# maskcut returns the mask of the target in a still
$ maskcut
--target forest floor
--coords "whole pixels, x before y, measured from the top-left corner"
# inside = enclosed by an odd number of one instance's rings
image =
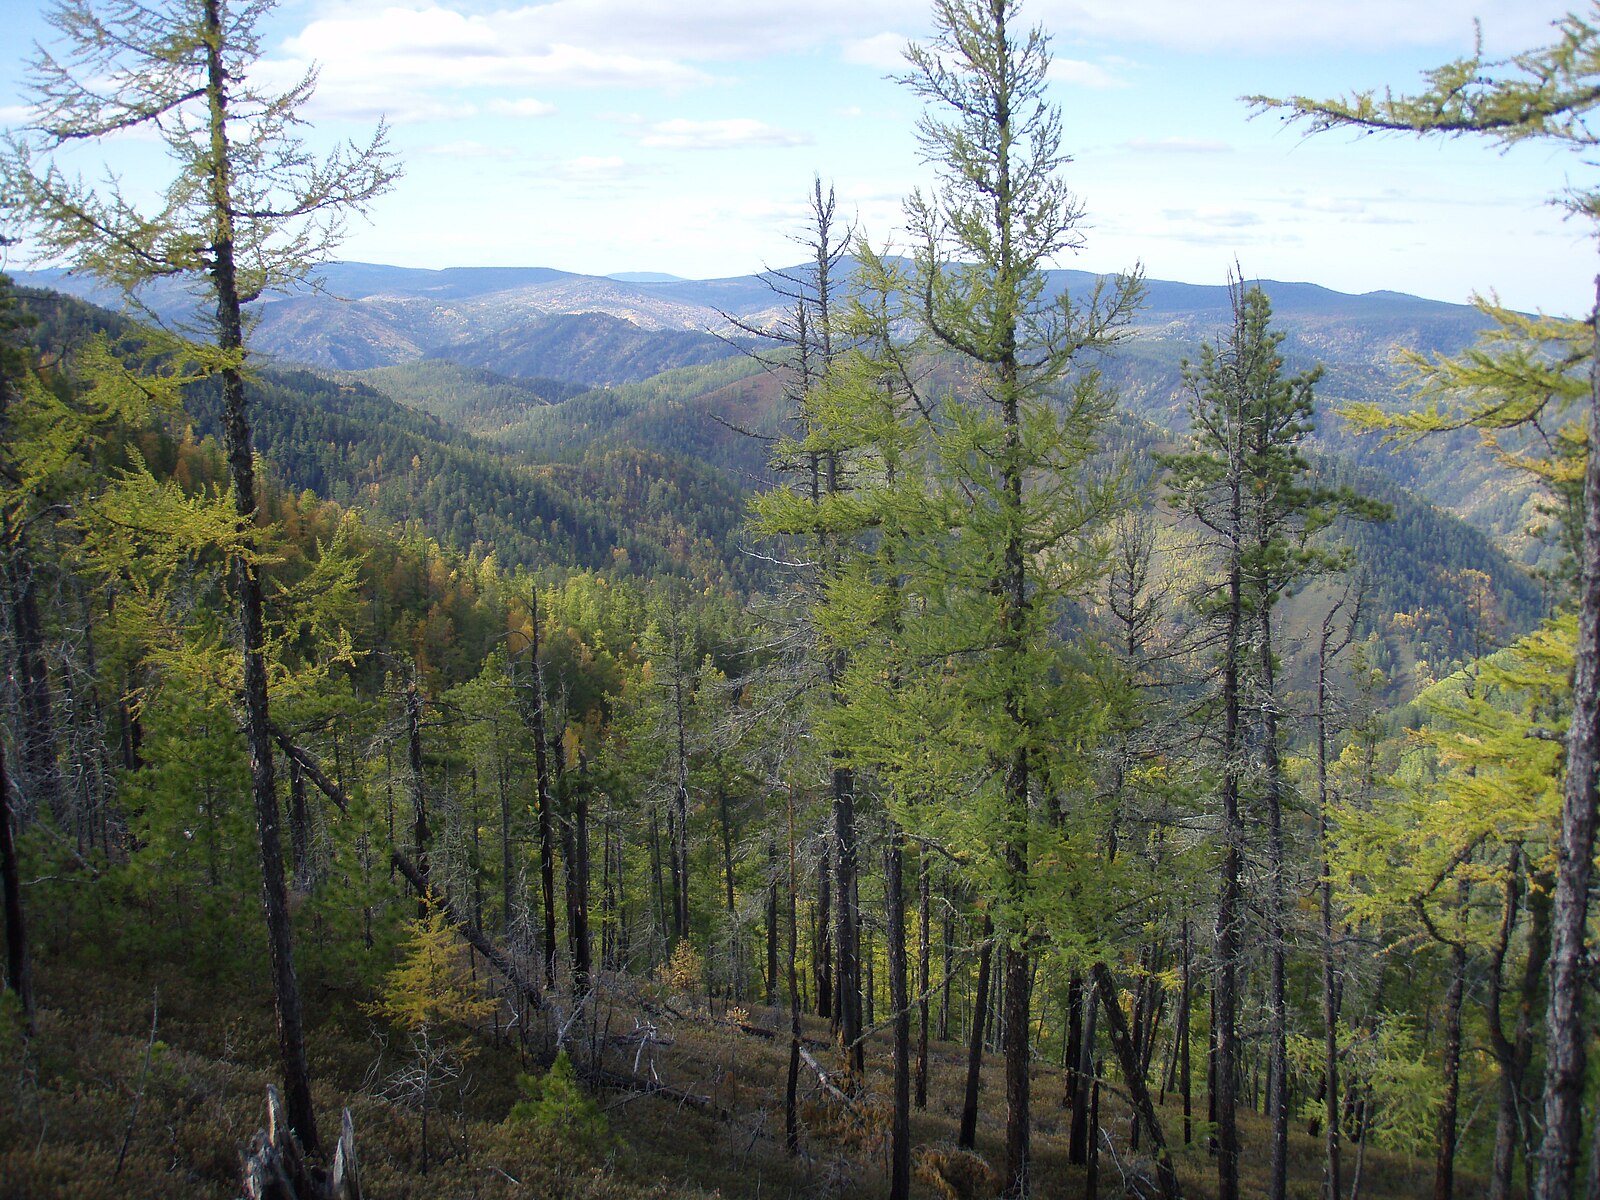
[[[525,1042],[504,1029],[486,1028],[459,1082],[438,1088],[443,1101],[430,1120],[430,1162],[423,1168],[418,1113],[380,1097],[408,1056],[404,1039],[365,1013],[358,987],[311,969],[303,974],[314,1097],[325,1138],[331,1139],[342,1105],[352,1110],[366,1195],[373,1200],[529,1197],[599,1200],[684,1200],[709,1195],[748,1200],[787,1197],[854,1199],[885,1195],[890,1041],[886,1030],[870,1040],[865,1091],[852,1121],[825,1105],[814,1072],[801,1068],[806,1125],[799,1159],[783,1153],[783,1093],[789,1046],[773,1009],[733,1010],[618,977],[603,987],[594,1029],[569,1047],[573,1059],[625,1074],[655,1075],[682,1094],[675,1097],[616,1089],[598,1094],[612,1136],[594,1146],[505,1118],[518,1097],[516,1075],[538,1069],[533,1049],[565,1020],[553,1005]],[[260,982],[225,969],[193,976],[183,963],[82,952],[36,962],[39,1009],[35,1037],[25,1042],[11,1030],[0,1041],[0,1198],[20,1200],[237,1196],[240,1148],[265,1121],[265,1088],[276,1079],[272,1013]],[[1041,1063],[1033,1074],[1035,1194],[1041,1200],[1074,1200],[1085,1195],[1085,1167],[1067,1165],[1069,1119],[1061,1070]],[[916,1145],[948,1148],[955,1140],[966,1057],[961,1045],[935,1041],[930,1048],[929,1106],[911,1117]],[[1431,1195],[1432,1165],[1372,1148],[1365,1157],[1362,1196],[1374,1200]],[[1127,1191],[1129,1160],[1127,1110],[1104,1094],[1101,1118],[1107,1134],[1099,1166],[1099,1196],[1154,1195],[1153,1186]],[[995,1168],[1002,1164],[1005,1117],[1000,1059],[987,1059],[977,1150]],[[1290,1196],[1310,1200],[1321,1192],[1321,1143],[1298,1121],[1293,1133]],[[1195,1146],[1176,1151],[1185,1196],[1199,1200],[1214,1195],[1214,1166],[1197,1131]],[[1244,1114],[1243,1195],[1263,1196],[1266,1166],[1264,1121]],[[819,1064],[835,1063],[825,1024],[807,1019]],[[1170,1095],[1164,1113],[1168,1140],[1182,1143],[1181,1107]],[[1482,1195],[1482,1180],[1458,1171],[1457,1196]],[[923,1173],[912,1186],[915,1197],[948,1196]]]

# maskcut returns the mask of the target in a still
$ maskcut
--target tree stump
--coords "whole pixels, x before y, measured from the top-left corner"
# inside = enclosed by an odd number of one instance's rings
[[[341,1128],[330,1172],[307,1164],[300,1145],[289,1126],[278,1088],[267,1086],[268,1116],[267,1129],[257,1131],[250,1140],[249,1148],[240,1150],[242,1186],[245,1200],[362,1200],[359,1167],[355,1150],[353,1122],[348,1107],[342,1111]]]

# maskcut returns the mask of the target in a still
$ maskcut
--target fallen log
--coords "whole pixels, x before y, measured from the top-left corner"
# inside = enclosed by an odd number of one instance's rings
[[[322,769],[314,757],[307,751],[293,742],[283,730],[274,723],[270,727],[271,734],[287,757],[293,760],[322,792],[343,812],[348,812],[349,806],[348,798],[340,787]]]
[[[729,1119],[732,1114],[726,1109],[716,1104],[711,1096],[698,1094],[663,1083],[653,1078],[626,1074],[595,1067],[579,1068],[575,1072],[592,1087],[654,1095],[709,1113],[721,1119]]]
[[[799,1056],[809,1069],[815,1073],[822,1088],[834,1099],[846,1105],[853,1105],[851,1097],[833,1083],[830,1074],[821,1066],[810,1052],[803,1045],[798,1047]]]

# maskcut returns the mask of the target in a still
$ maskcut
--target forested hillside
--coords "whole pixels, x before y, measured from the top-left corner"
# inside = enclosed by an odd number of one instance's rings
[[[16,219],[75,274],[0,278],[0,840],[6,958],[0,1001],[0,1197],[748,1197],[1470,1197],[1568,1199],[1599,1173],[1589,945],[1600,671],[1600,431],[1598,324],[1234,277],[1207,287],[1055,269],[1086,237],[1049,91],[1050,43],[1006,1],[949,0],[906,62],[933,186],[906,199],[906,252],[881,251],[816,177],[797,267],[727,280],[626,280],[539,269],[412,270],[330,261],[343,225],[400,182],[381,134],[320,159],[294,136],[311,84],[277,97],[253,90],[258,11],[209,0],[117,8],[70,0],[57,27],[79,54],[38,64],[56,107],[0,158]],[[1285,102],[1315,124],[1573,139],[1596,102],[1600,32],[1570,16],[1562,44],[1508,64],[1459,63],[1417,101]],[[57,151],[130,129],[167,149],[176,179],[150,212],[45,165]]]

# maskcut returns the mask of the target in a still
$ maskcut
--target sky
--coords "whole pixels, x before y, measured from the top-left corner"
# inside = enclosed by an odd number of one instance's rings
[[[305,111],[312,143],[367,139],[382,118],[406,173],[340,247],[338,258],[416,267],[539,266],[590,274],[653,270],[696,279],[741,275],[796,262],[813,177],[834,188],[840,206],[878,246],[902,244],[902,199],[934,179],[914,136],[922,102],[896,79],[905,45],[931,33],[926,0],[282,0],[261,24],[261,80],[282,85],[316,65],[319,87]],[[1026,0],[1022,15],[1052,35],[1051,99],[1062,110],[1067,180],[1085,208],[1082,249],[1055,265],[1105,272],[1141,265],[1150,278],[1221,284],[1237,260],[1247,277],[1312,282],[1347,292],[1395,290],[1458,303],[1483,292],[1521,309],[1581,315],[1593,303],[1597,245],[1588,226],[1566,218],[1550,200],[1571,186],[1594,187],[1597,164],[1561,148],[1330,133],[1309,138],[1271,114],[1252,118],[1241,94],[1336,96],[1360,89],[1416,90],[1426,69],[1472,52],[1476,17],[1486,53],[1499,57],[1552,42],[1562,0]],[[51,35],[38,0],[0,0],[7,36],[0,51],[0,127],[27,123],[26,46]],[[148,138],[83,148],[74,163],[92,177],[108,163],[133,187],[164,179],[159,142]]]

